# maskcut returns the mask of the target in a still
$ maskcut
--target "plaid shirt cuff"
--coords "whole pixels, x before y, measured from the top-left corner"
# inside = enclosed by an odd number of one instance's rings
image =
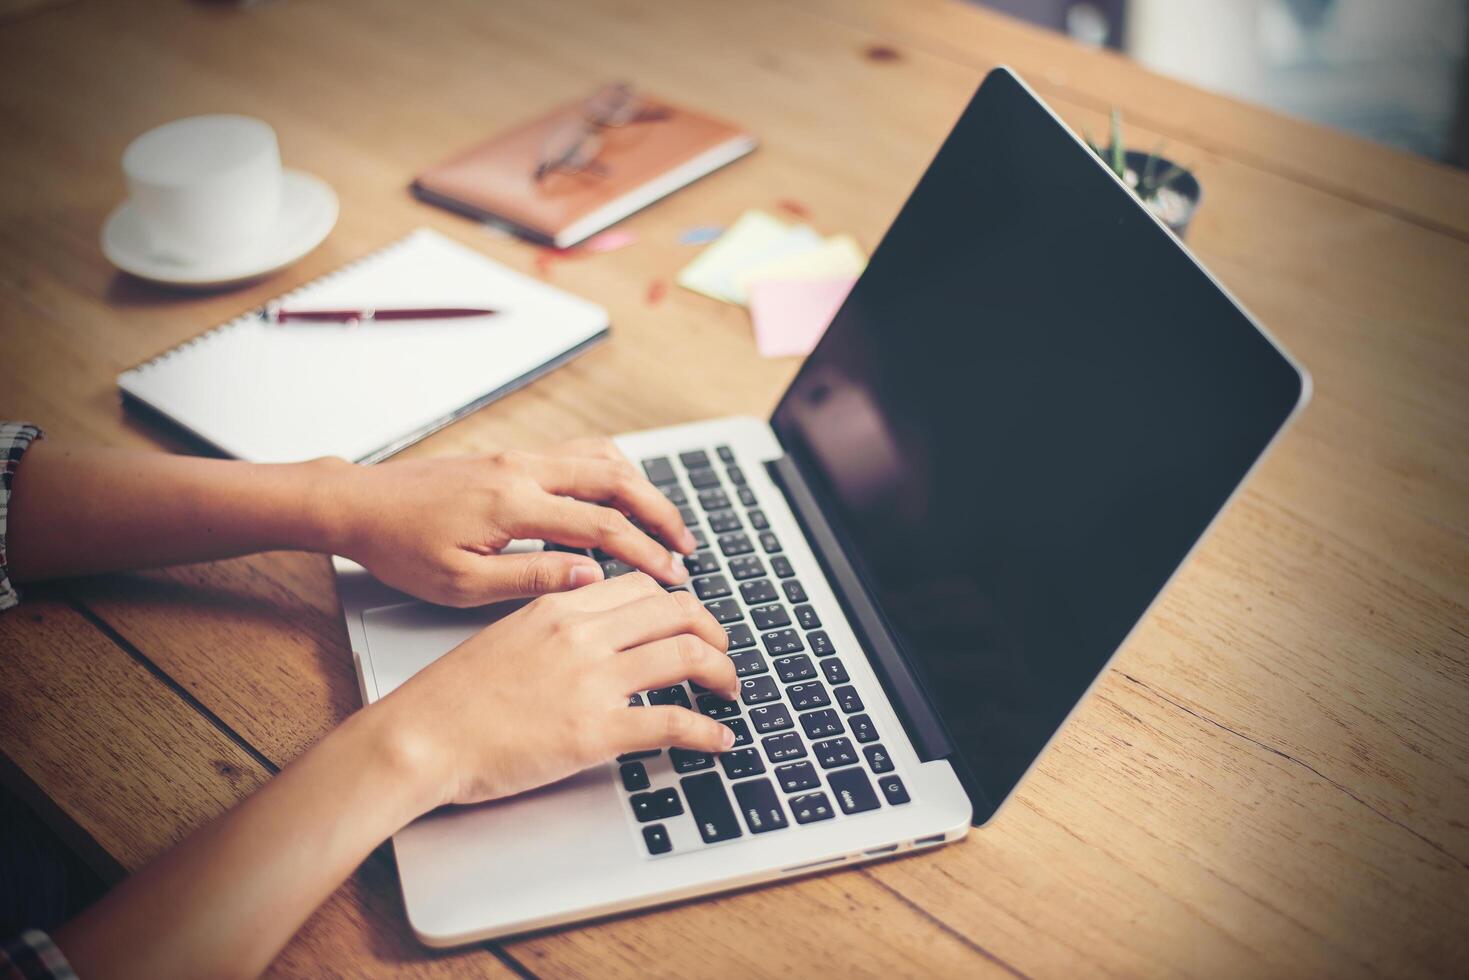
[[[36,930],[29,930],[16,937],[0,944],[0,980],[77,980],[77,976],[62,953],[46,933]]]
[[[34,441],[42,437],[42,431],[34,425],[22,422],[0,422],[0,612],[18,604],[19,597],[9,580],[6,558],[6,542],[8,507],[14,475],[25,452]]]

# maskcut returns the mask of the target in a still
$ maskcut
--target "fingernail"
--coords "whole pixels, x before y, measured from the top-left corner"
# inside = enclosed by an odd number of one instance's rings
[[[671,554],[669,560],[669,565],[670,573],[675,583],[681,583],[687,579],[688,575],[683,560],[680,556]]]
[[[569,587],[575,589],[590,584],[601,579],[602,575],[600,567],[590,563],[578,563],[572,567],[569,578]]]
[[[692,554],[696,549],[697,543],[691,532],[685,528],[683,533],[681,550],[686,554]]]
[[[722,746],[726,749],[732,748],[735,742],[736,738],[734,731],[727,726],[721,726],[726,729],[721,737]]]

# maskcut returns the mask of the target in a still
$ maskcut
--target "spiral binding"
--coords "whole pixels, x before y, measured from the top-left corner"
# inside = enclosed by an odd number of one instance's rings
[[[405,246],[423,233],[426,229],[417,229],[403,237],[346,263],[337,268],[274,298],[262,307],[256,307],[182,342],[128,370],[124,374],[135,374],[142,373],[159,365],[225,331],[259,319],[261,311],[273,304],[286,304],[298,298],[308,291],[385,256],[390,253]]]

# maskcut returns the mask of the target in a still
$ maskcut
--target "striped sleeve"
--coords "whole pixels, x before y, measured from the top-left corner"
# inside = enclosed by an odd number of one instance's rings
[[[0,422],[0,612],[18,604],[19,597],[10,582],[6,557],[6,541],[9,501],[13,480],[21,459],[31,444],[44,434],[34,425],[22,422]]]
[[[10,940],[0,943],[0,980],[77,980],[77,976],[63,954],[46,933],[36,930],[29,930]]]

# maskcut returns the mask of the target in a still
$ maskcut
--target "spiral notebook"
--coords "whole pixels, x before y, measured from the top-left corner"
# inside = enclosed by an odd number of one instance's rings
[[[499,311],[494,317],[431,321],[372,322],[361,324],[273,323],[253,310],[118,376],[121,390],[229,455],[258,462],[293,462],[329,455],[374,463],[570,360],[608,334],[609,322],[605,309],[508,268],[436,232],[422,228],[387,247],[277,299],[289,309],[484,307]]]

